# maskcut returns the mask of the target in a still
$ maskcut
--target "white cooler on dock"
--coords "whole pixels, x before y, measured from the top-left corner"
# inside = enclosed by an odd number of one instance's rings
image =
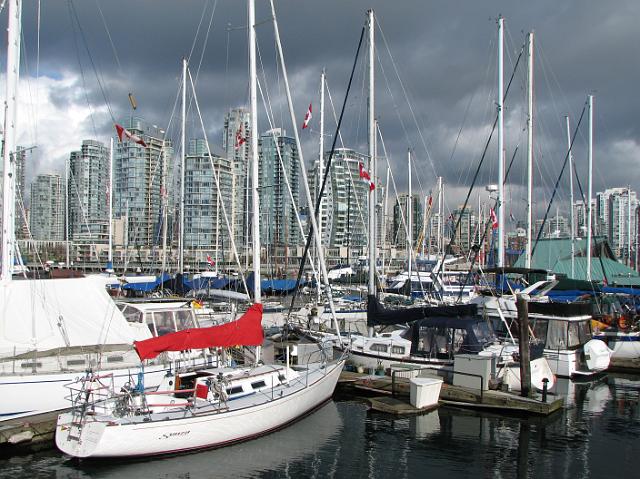
[[[436,378],[417,377],[410,380],[410,404],[416,408],[422,409],[423,408],[432,407],[437,405],[443,380]]]

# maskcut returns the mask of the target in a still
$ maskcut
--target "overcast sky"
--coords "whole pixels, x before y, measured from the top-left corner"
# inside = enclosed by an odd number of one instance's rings
[[[435,184],[436,174],[444,177],[449,208],[462,201],[481,155],[495,115],[497,72],[497,15],[505,16],[505,83],[509,79],[528,31],[535,31],[535,109],[536,209],[545,209],[566,153],[565,114],[575,127],[589,93],[594,93],[594,191],[628,184],[638,190],[640,156],[637,88],[640,78],[638,57],[640,4],[637,0],[494,1],[368,0],[276,0],[276,8],[299,127],[309,102],[315,106],[311,129],[301,132],[305,160],[309,165],[318,154],[319,75],[326,68],[330,95],[339,114],[367,9],[374,8],[377,18],[376,114],[398,188],[407,191],[406,150],[411,147],[415,155],[414,190],[428,192]],[[181,58],[188,55],[193,76],[198,75],[196,91],[213,148],[220,152],[224,112],[232,107],[248,106],[246,2],[239,0],[62,0],[42,2],[39,59],[37,36],[37,0],[25,0],[23,13],[24,45],[22,67],[19,144],[38,147],[29,158],[28,178],[39,172],[62,171],[65,159],[84,139],[93,138],[108,142],[115,121],[120,122],[131,113],[127,93],[134,93],[138,106],[136,114],[178,139],[179,109],[171,114],[180,88]],[[526,58],[521,58],[506,103],[506,155],[508,161],[517,149],[506,198],[515,217],[523,217],[526,138]],[[268,0],[257,0],[258,44],[262,62],[258,72],[277,125],[291,131],[280,72],[276,60]],[[366,152],[366,50],[363,45],[341,133],[346,146]],[[473,199],[486,198],[485,184],[497,182],[497,142],[494,134]],[[574,144],[576,167],[586,192],[587,123],[585,115]],[[190,137],[203,137],[193,110],[189,116]],[[326,141],[329,145],[336,126],[328,104]],[[265,105],[260,101],[259,130],[269,129]],[[557,202],[561,209],[567,200],[567,175]],[[380,160],[379,174],[384,177],[386,160]],[[1,60],[6,63],[6,39]]]

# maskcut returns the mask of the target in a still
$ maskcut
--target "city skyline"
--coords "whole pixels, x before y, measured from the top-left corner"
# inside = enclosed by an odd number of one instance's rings
[[[282,2],[276,2],[292,84],[296,114],[301,120],[311,100],[316,111],[320,69],[326,68],[335,106],[339,108],[366,8],[373,7],[380,23],[377,113],[401,192],[406,190],[402,151],[411,146],[416,152],[416,179],[424,190],[434,187],[435,173],[445,177],[449,209],[456,208],[469,182],[469,171],[477,161],[493,114],[495,66],[495,18],[501,13],[506,19],[508,44],[506,53],[508,74],[523,40],[522,32],[536,30],[536,130],[537,150],[536,209],[541,209],[548,198],[566,148],[563,116],[569,113],[576,124],[587,93],[596,92],[595,190],[601,190],[625,184],[638,185],[635,169],[629,168],[638,158],[637,127],[632,117],[638,101],[632,91],[638,69],[622,59],[631,54],[638,35],[632,21],[640,7],[633,2],[617,2],[613,7],[591,2],[589,8],[568,1],[561,10],[550,2],[538,2],[534,5],[491,1],[476,5],[441,5],[437,3],[408,1],[394,7],[381,2]],[[25,61],[31,62],[29,77],[23,70],[23,110],[38,113],[22,117],[20,144],[39,147],[29,154],[34,175],[53,164],[60,171],[70,147],[89,137],[104,142],[113,134],[113,122],[131,114],[128,92],[136,97],[138,113],[162,128],[175,140],[176,122],[169,115],[177,87],[180,58],[191,49],[200,19],[204,24],[191,58],[199,84],[216,86],[198,88],[211,139],[220,138],[224,127],[218,119],[230,108],[246,105],[246,40],[235,30],[226,31],[227,23],[236,29],[244,23],[244,2],[223,2],[213,13],[214,1],[194,2],[184,10],[161,0],[143,15],[148,21],[143,25],[132,19],[141,15],[142,4],[128,2],[126,19],[121,17],[118,2],[73,5],[80,24],[71,24],[66,6],[44,4],[40,80],[34,81],[34,5],[25,4]],[[507,105],[508,157],[520,143],[518,156],[524,152],[519,136],[524,105],[521,100],[522,78],[519,72]],[[515,216],[522,216],[523,167],[519,156],[509,181]],[[358,135],[358,115],[353,112],[342,127],[347,146],[363,152],[364,135]],[[308,165],[317,150],[317,124],[302,134],[303,148]],[[579,173],[585,183],[584,122],[575,147]],[[148,29],[170,31],[173,44],[156,41],[157,49],[146,44]],[[207,56],[200,62],[204,28],[214,12]],[[495,166],[484,166],[480,183],[495,183]],[[265,64],[265,87],[275,84],[274,64]],[[28,82],[39,87],[38,104],[28,100]],[[283,98],[277,98],[273,89],[273,107],[279,117],[283,117]],[[330,35],[313,19],[333,19]],[[568,204],[566,175],[557,202]],[[294,36],[304,24],[308,40],[301,45]],[[78,26],[90,21],[97,27],[81,36]],[[362,92],[354,92],[352,99],[360,109],[364,100]],[[495,148],[491,145],[486,162],[495,163]],[[399,77],[392,88],[388,83],[397,66]],[[260,32],[260,40],[265,49],[269,32]],[[261,107],[261,130],[269,130]],[[262,17],[269,14],[264,4],[257,13]],[[600,71],[617,71],[616,76],[602,75]],[[95,59],[96,71],[92,71],[89,59]],[[398,79],[409,97],[403,98]],[[85,70],[85,83],[81,81],[80,70]],[[96,80],[96,74],[103,78],[102,87]],[[410,15],[419,10],[429,15]],[[633,172],[625,178],[622,171]]]

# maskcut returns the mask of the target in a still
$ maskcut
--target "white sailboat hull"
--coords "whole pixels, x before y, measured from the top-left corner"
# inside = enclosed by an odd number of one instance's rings
[[[283,389],[282,396],[267,399],[261,394],[252,395],[252,399],[237,399],[247,403],[241,407],[229,406],[229,410],[199,415],[194,415],[187,411],[183,417],[131,423],[116,424],[108,420],[87,420],[77,437],[78,430],[72,425],[73,413],[64,413],[59,416],[56,431],[56,446],[65,453],[78,458],[137,457],[177,453],[206,448],[214,448],[251,439],[279,429],[309,413],[329,399],[332,395],[345,361],[339,361],[314,381],[302,386],[288,394]]]

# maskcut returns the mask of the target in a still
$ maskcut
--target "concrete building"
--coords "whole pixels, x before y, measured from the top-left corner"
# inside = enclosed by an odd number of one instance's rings
[[[298,152],[294,138],[287,137],[284,130],[278,128],[265,132],[259,139],[259,167],[260,189],[261,243],[266,246],[292,246],[298,244],[300,237],[300,233],[297,218],[297,209],[299,205],[299,161]],[[285,178],[288,180],[291,190],[290,194]]]
[[[113,171],[114,217],[127,219],[125,242],[128,246],[149,247],[160,244],[162,216],[161,209],[164,194],[171,203],[173,189],[172,176],[172,166],[173,148],[170,140],[165,139],[164,131],[145,123],[142,119],[133,117],[124,122],[123,126],[132,133],[142,138],[147,145],[147,148],[132,141],[115,142],[115,146]],[[172,211],[171,204],[167,211]]]
[[[232,172],[230,160],[214,155],[209,157],[205,141],[201,139],[193,139],[189,141],[185,162],[185,167],[184,242],[185,248],[207,250],[213,258],[217,251],[220,255],[223,249],[230,251],[230,235],[226,227],[222,206],[223,202],[227,215],[231,214],[232,194]],[[221,194],[219,197],[215,177],[217,176]]]
[[[394,205],[393,214],[393,244],[398,248],[407,248],[408,209],[410,203],[412,210],[412,247],[416,247],[423,229],[423,203],[419,195],[412,195],[411,198],[406,194],[399,196]]]
[[[25,202],[26,197],[25,192],[26,187],[25,176],[26,150],[18,145],[14,156],[15,164],[15,209],[14,213],[15,223],[15,235],[16,239],[25,239],[29,237],[28,218],[28,208]]]
[[[31,191],[30,226],[31,234],[34,240],[57,241],[61,241],[65,239],[65,217],[64,188],[62,176],[58,174],[41,174],[36,176],[31,185]]]
[[[69,206],[68,214],[70,239],[75,242],[84,242],[96,244],[108,243],[109,199],[109,149],[101,142],[94,140],[84,140],[80,150],[72,152],[69,157],[67,195]]]
[[[249,233],[249,221],[248,217],[250,201],[248,194],[250,190],[248,183],[249,175],[250,147],[251,143],[250,112],[244,108],[236,108],[230,110],[226,115],[224,121],[223,148],[226,157],[230,162],[232,174],[231,193],[231,224],[236,245],[239,249],[247,245]]]

